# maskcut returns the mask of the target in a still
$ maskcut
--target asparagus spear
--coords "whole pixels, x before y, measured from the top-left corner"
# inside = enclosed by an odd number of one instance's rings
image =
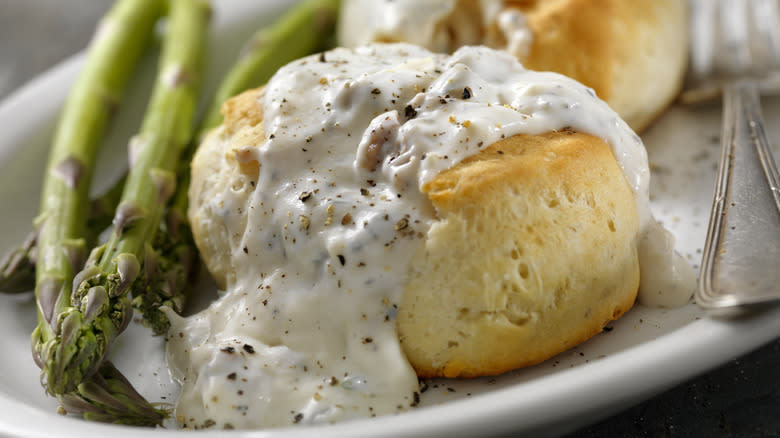
[[[160,1],[156,0],[119,0],[102,20],[90,45],[83,70],[70,92],[55,132],[42,190],[40,214],[36,222],[38,228],[35,295],[38,306],[38,325],[32,336],[34,357],[39,364],[50,362],[57,341],[68,337],[72,326],[69,307],[72,289],[71,281],[75,270],[79,269],[86,255],[85,233],[88,192],[97,148],[113,108],[118,102],[129,77],[153,33],[153,26],[162,13]],[[49,373],[44,373],[41,380],[51,393],[63,393],[74,389],[75,385],[60,387],[49,381]]]
[[[0,262],[0,293],[18,293],[30,291],[35,288],[35,270],[37,251],[37,241],[38,235],[37,230],[33,230],[27,236],[23,242],[8,252]],[[90,201],[89,214],[87,218],[85,239],[88,247],[94,246],[99,234],[109,226],[113,217],[113,213],[118,203],[124,182],[124,178],[120,178],[116,183],[103,193]]]
[[[146,427],[159,426],[168,416],[169,410],[153,406],[134,389],[130,383],[110,361],[106,360],[90,378],[78,386],[75,391],[57,397],[63,410],[68,413],[80,414],[87,420]],[[103,193],[90,201],[90,209],[87,221],[87,244],[93,247],[96,242],[99,234],[110,226],[114,212],[121,196],[125,178],[122,177]],[[34,286],[34,278],[32,278],[30,288]]]
[[[177,178],[178,185],[161,230],[153,247],[155,251],[146,250],[142,275],[133,288],[133,307],[142,313],[144,322],[151,327],[156,334],[165,334],[170,324],[160,307],[164,305],[180,313],[183,307],[185,298],[184,290],[188,285],[198,266],[198,255],[186,216],[188,202],[187,193],[189,185],[191,156],[206,133],[223,122],[220,110],[225,100],[245,90],[265,83],[282,66],[288,62],[324,48],[334,31],[339,5],[339,0],[307,0],[295,6],[271,26],[258,30],[245,45],[236,62],[222,80],[195,134],[182,159]]]
[[[140,132],[130,143],[130,169],[120,202],[114,217],[111,236],[105,244],[93,250],[85,267],[73,278],[73,293],[69,306],[62,305],[56,319],[58,336],[38,344],[36,348],[42,360],[46,386],[50,393],[59,394],[70,392],[95,372],[103,361],[112,342],[126,327],[133,313],[127,293],[134,280],[138,277],[147,244],[154,237],[164,208],[175,187],[175,172],[181,151],[189,140],[202,64],[201,60],[205,39],[205,30],[210,10],[207,3],[201,0],[171,0],[168,31],[164,41],[158,76]]]

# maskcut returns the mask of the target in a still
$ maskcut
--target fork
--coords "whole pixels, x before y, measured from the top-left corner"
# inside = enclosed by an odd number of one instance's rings
[[[696,303],[709,310],[751,307],[780,299],[780,179],[765,133],[760,104],[761,85],[777,81],[776,69],[780,66],[780,14],[778,0],[691,0],[691,81],[698,85],[686,94],[689,98],[700,93],[706,94],[717,88],[723,92],[723,122],[721,136],[721,153],[713,203],[696,294]]]

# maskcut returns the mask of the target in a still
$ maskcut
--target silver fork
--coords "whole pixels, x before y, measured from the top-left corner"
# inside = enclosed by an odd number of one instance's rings
[[[722,150],[711,215],[704,250],[696,298],[698,304],[707,309],[721,309],[739,306],[751,306],[780,299],[780,178],[765,134],[759,96],[763,84],[774,88],[778,79],[777,71],[780,66],[780,8],[777,0],[691,0],[691,79],[699,85],[685,95],[690,98],[717,88],[723,91],[723,124],[721,138]]]

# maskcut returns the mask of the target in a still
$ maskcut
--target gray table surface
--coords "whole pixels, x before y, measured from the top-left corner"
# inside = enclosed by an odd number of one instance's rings
[[[747,355],[734,359],[722,366],[610,418],[596,423],[569,435],[576,437],[780,437],[780,338],[769,344]],[[95,23],[110,5],[108,0],[0,0],[0,100],[31,79],[84,48],[90,37]]]

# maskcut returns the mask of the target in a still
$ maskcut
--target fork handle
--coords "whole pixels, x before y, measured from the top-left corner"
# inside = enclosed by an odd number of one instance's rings
[[[780,193],[778,172],[765,134],[757,82],[750,80],[738,80],[726,84],[723,91],[724,104],[721,143],[722,149],[713,205],[703,255],[698,287],[696,293],[697,303],[706,308],[715,309],[747,304],[756,304],[780,299]]]

